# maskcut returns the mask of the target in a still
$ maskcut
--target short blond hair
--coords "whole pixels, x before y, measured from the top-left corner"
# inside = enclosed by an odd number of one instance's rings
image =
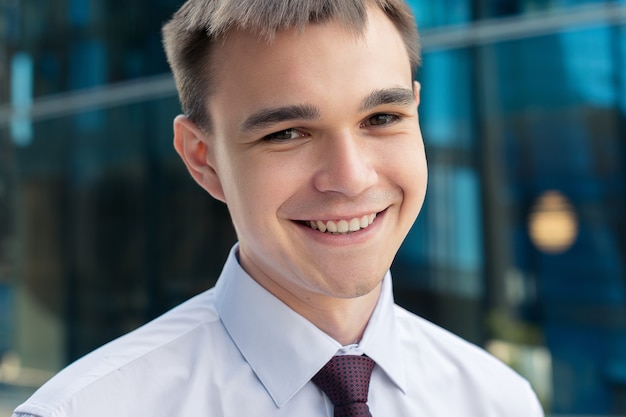
[[[211,120],[206,107],[206,99],[214,90],[214,73],[211,67],[210,52],[218,39],[232,29],[241,29],[250,31],[270,40],[278,31],[293,28],[301,29],[312,23],[319,23],[336,20],[359,35],[365,31],[367,23],[367,6],[373,5],[381,9],[395,25],[403,39],[410,61],[413,74],[420,65],[420,47],[416,24],[410,9],[404,0],[188,0],[162,28],[163,40],[168,61],[173,72],[183,112],[198,125],[211,130]]]

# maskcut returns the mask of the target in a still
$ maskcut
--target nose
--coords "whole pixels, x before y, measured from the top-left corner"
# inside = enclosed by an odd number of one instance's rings
[[[322,142],[319,168],[314,178],[314,187],[321,192],[335,192],[351,197],[359,195],[377,182],[378,176],[375,165],[375,154],[369,141],[374,139],[361,137],[350,133],[344,133],[326,137]]]

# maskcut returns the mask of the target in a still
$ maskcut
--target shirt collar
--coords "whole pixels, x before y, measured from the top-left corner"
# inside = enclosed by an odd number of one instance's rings
[[[365,330],[363,337],[359,344],[359,348],[362,349],[363,353],[375,361],[376,363],[401,390],[406,394],[406,363],[403,356],[402,345],[397,320],[395,313],[395,305],[393,295],[391,274],[388,271],[383,280],[381,293],[376,307]]]
[[[232,249],[216,287],[216,307],[222,321],[231,338],[278,407],[290,400],[324,365],[334,355],[341,349],[341,345],[262,287],[241,268],[236,257],[237,245]],[[406,378],[396,326],[390,274],[385,277],[380,298],[358,349],[374,360],[401,390],[405,390]]]

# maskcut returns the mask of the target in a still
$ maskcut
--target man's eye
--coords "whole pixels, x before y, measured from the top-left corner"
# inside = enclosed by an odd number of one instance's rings
[[[264,140],[271,141],[286,141],[298,138],[305,135],[297,129],[290,128],[288,129],[272,133],[263,137]]]
[[[390,114],[375,114],[367,119],[366,122],[367,125],[376,126],[383,126],[395,122],[399,119],[398,116]]]

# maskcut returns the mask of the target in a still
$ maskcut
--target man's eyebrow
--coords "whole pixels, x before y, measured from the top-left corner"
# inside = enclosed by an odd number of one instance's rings
[[[398,88],[392,88],[375,90],[362,100],[359,110],[362,112],[370,110],[381,105],[392,104],[406,106],[415,105],[415,100],[413,90],[408,88],[396,87]]]
[[[293,120],[316,120],[320,118],[320,112],[316,107],[306,104],[300,105],[293,105],[271,108],[266,108],[258,111],[247,117],[241,125],[242,131],[249,131],[260,130],[273,124]]]

